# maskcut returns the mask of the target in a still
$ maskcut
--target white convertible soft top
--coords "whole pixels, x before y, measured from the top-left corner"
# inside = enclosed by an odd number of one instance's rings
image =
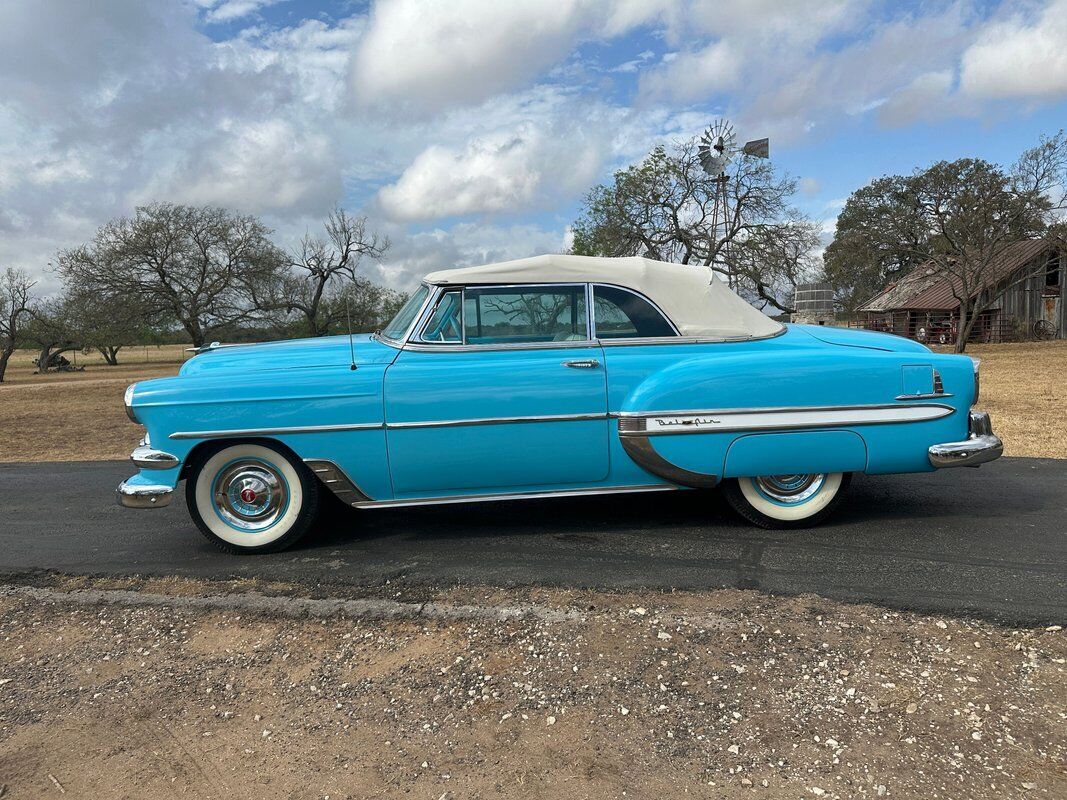
[[[648,297],[670,318],[682,336],[723,338],[772,336],[782,331],[782,325],[751,306],[730,289],[706,267],[656,261],[639,257],[611,258],[548,254],[534,257],[478,266],[438,271],[428,274],[425,279],[430,284],[441,285],[572,283],[602,283],[625,287]]]

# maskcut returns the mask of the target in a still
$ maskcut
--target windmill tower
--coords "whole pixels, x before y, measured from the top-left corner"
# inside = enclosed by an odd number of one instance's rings
[[[698,147],[698,158],[704,170],[716,180],[711,219],[711,233],[713,242],[718,243],[729,232],[731,211],[727,188],[731,179],[727,172],[728,165],[740,155],[769,159],[769,139],[765,138],[749,141],[739,148],[734,128],[728,120],[719,117],[701,136],[701,143]],[[722,261],[730,243],[725,241],[721,252],[716,254],[716,261]],[[729,281],[731,288],[736,288],[732,274]]]

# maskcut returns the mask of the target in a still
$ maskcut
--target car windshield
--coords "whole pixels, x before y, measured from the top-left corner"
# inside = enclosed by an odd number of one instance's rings
[[[426,285],[420,285],[388,325],[383,328],[380,335],[387,339],[398,340],[402,338],[426,299],[429,289]]]

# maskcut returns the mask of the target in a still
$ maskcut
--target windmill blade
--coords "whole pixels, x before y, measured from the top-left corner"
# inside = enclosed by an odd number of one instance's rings
[[[769,158],[769,138],[763,138],[761,139],[753,140],[746,142],[742,148],[744,154],[760,158]]]

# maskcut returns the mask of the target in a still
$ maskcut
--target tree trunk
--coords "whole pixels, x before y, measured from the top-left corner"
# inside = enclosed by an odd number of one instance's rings
[[[97,350],[99,351],[107,365],[114,366],[118,366],[117,355],[122,346],[97,346]]]
[[[187,321],[182,323],[189,336],[194,348],[199,348],[204,345],[205,335],[199,324],[195,321]]]
[[[957,338],[955,343],[954,352],[958,354],[964,353],[970,334],[975,322],[977,315],[973,314],[969,314],[965,304],[961,303],[960,310],[960,317],[957,330]]]
[[[9,360],[14,350],[14,343],[12,342],[5,346],[0,352],[0,383],[3,382]]]

